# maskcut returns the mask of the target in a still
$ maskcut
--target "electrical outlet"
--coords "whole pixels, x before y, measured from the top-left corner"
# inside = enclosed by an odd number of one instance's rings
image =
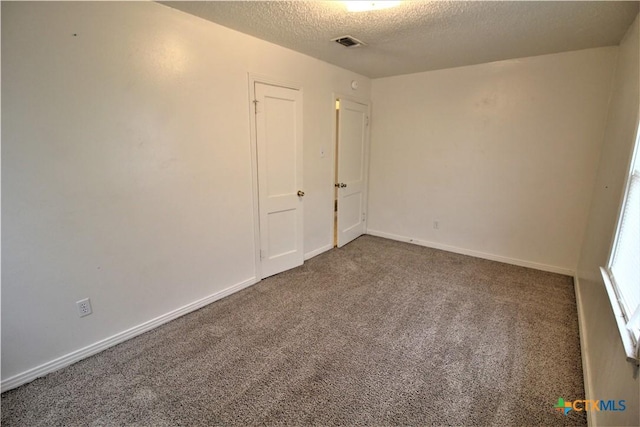
[[[433,229],[437,229],[435,230],[439,229],[439,221],[434,221],[433,224]]]
[[[87,298],[76,302],[77,307],[79,316],[82,317],[92,314],[92,310],[91,303],[89,298]]]

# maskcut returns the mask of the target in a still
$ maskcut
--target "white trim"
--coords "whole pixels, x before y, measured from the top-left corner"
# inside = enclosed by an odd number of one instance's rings
[[[368,229],[367,234],[371,235],[414,244],[418,245],[475,257],[514,265],[524,267],[571,276],[574,276],[575,271],[571,269],[562,267],[544,264],[492,254],[479,251],[452,246],[436,242],[426,241],[421,240],[405,236],[397,235],[376,230]]]
[[[335,101],[339,99],[343,99],[363,105],[370,106],[371,102],[368,98],[364,98],[352,95],[346,95],[342,93],[338,92],[333,92],[333,104],[335,109]],[[335,132],[335,125],[334,127],[334,134]],[[334,120],[335,122],[335,117]]]
[[[297,82],[284,80],[275,78],[257,73],[248,72],[248,74],[251,87],[253,88],[255,82],[263,83],[265,84],[302,91],[303,88],[301,84]]]
[[[585,400],[593,400],[594,395],[592,388],[591,374],[589,357],[587,336],[584,309],[581,296],[578,276],[574,274],[574,288],[578,318],[580,343],[584,386],[585,392]],[[587,411],[587,426],[594,426],[593,411]]]
[[[332,249],[333,249],[333,245],[329,243],[329,245],[324,246],[317,249],[304,254],[304,259],[305,261],[323,253]]]
[[[0,387],[2,392],[12,389],[98,353],[102,351],[155,328],[177,318],[199,309],[207,305],[250,286],[258,282],[255,276],[206,297],[195,301],[153,319],[77,350],[11,377],[2,381]]]
[[[625,317],[614,286],[611,280],[610,273],[604,268],[600,266],[600,270],[611,305],[626,356],[627,361],[638,365],[640,361],[637,357],[635,346],[631,336],[631,332],[626,328],[627,320]]]
[[[253,102],[255,99],[255,86],[256,78],[252,73],[248,73],[249,97],[249,104],[250,142],[252,184],[252,204],[253,210],[252,214],[254,229],[254,257],[256,280],[262,279],[262,271],[260,251],[261,246],[260,239],[259,216],[259,206],[258,202],[259,198],[258,189],[257,159],[256,124],[255,105]]]

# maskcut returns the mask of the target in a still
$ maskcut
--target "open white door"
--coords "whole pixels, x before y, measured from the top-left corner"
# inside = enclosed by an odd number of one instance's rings
[[[366,200],[365,196],[367,175],[366,170],[367,139],[368,135],[368,106],[342,99],[339,101],[338,120],[338,127],[337,192],[337,246],[341,247],[365,233],[365,206]]]
[[[255,82],[256,137],[257,149],[260,250],[262,277],[267,277],[303,264],[303,210],[302,173],[303,156],[302,147],[302,96],[301,91]]]

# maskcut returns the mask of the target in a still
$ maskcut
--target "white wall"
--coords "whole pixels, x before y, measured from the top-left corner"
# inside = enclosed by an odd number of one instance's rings
[[[578,279],[576,287],[580,302],[582,347],[584,362],[585,376],[590,387],[589,393],[593,399],[626,399],[628,409],[623,412],[595,412],[591,414],[595,425],[640,425],[640,381],[633,377],[633,366],[625,360],[625,355],[607,294],[598,267],[606,265],[616,226],[618,213],[624,189],[625,178],[629,167],[638,120],[640,91],[639,87],[640,73],[640,33],[639,18],[636,19],[620,46],[604,142],[590,210],[588,224],[578,266]]]
[[[2,6],[2,377],[4,381],[40,365],[233,286],[250,284],[255,280],[248,72],[302,84],[304,96],[305,253],[323,249],[332,244],[332,210],[333,92],[353,94],[349,86],[352,78],[360,81],[359,96],[367,100],[371,85],[368,79],[314,59],[151,2],[114,3],[4,2]],[[75,311],[75,300],[90,296],[95,314],[80,320]],[[320,159],[320,147],[326,147],[327,157]]]
[[[368,232],[478,256],[570,274],[575,270],[585,226],[604,128],[617,47],[607,47],[372,80],[373,109]],[[433,221],[439,221],[439,230],[432,227]]]

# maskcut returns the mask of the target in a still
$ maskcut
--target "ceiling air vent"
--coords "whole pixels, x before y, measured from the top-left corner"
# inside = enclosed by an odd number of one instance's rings
[[[361,42],[361,41],[354,38],[355,37],[350,36],[346,35],[348,36],[342,36],[331,40],[341,45],[347,47],[356,47],[365,45],[365,43]]]

